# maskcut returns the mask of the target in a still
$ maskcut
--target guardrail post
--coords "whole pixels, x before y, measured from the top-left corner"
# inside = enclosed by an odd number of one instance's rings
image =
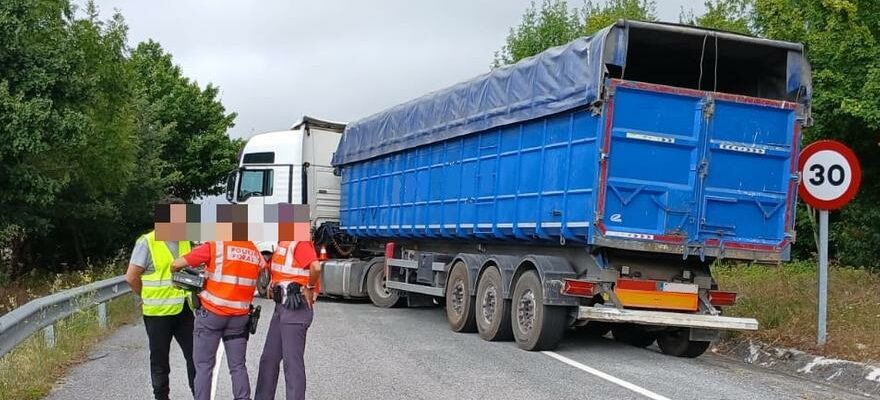
[[[43,333],[45,344],[48,348],[54,348],[56,342],[54,328],[54,324],[51,324],[43,329]]]
[[[103,329],[107,327],[107,316],[106,311],[107,303],[103,302],[98,304],[97,308],[98,322],[99,328]]]

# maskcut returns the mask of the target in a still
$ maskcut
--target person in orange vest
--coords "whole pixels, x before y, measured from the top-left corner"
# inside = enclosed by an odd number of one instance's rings
[[[307,332],[313,319],[314,304],[320,290],[319,285],[321,266],[316,254],[314,244],[310,241],[281,241],[276,249],[271,259],[271,274],[270,293],[276,304],[270,323],[260,362],[254,400],[269,400],[274,399],[278,381],[280,364],[284,365],[286,400],[300,400],[305,398],[306,380],[304,354]]]
[[[206,242],[173,262],[172,266],[176,272],[186,266],[195,266],[206,264],[206,281],[203,289],[199,294],[200,306],[195,312],[193,339],[193,358],[196,370],[194,386],[194,399],[211,400],[211,384],[217,349],[221,340],[223,341],[232,382],[233,397],[237,400],[249,400],[251,393],[246,364],[246,350],[249,333],[249,313],[260,270],[265,267],[265,261],[256,246],[250,241]]]

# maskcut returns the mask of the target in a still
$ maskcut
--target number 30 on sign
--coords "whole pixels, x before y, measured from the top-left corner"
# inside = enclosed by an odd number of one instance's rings
[[[851,200],[857,192],[861,181],[861,170],[857,159],[852,150],[839,142],[828,140],[822,140],[813,143],[804,148],[799,157],[799,168],[801,175],[799,190],[799,194],[803,200],[813,208],[824,210],[833,210],[841,208]]]

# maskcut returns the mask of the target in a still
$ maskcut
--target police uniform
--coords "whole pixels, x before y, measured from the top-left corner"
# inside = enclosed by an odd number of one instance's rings
[[[301,299],[291,297],[298,295],[300,286],[307,286],[309,282],[309,265],[318,259],[311,241],[295,242],[280,242],[271,260],[271,280],[273,287],[273,299],[276,303],[268,331],[260,363],[254,400],[274,400],[280,369],[280,365],[283,361],[285,380],[286,400],[299,400],[305,398],[306,380],[304,354],[307,332],[313,319],[313,309]],[[319,293],[319,287],[314,287],[314,293]]]
[[[265,261],[254,244],[249,241],[228,241],[226,242],[209,242],[198,247],[184,257],[189,265],[194,266],[203,263],[207,263],[205,286],[199,294],[200,308],[196,310],[193,338],[194,346],[193,358],[196,370],[194,395],[196,400],[209,400],[211,395],[211,384],[217,349],[222,339],[232,382],[233,397],[237,400],[250,399],[250,387],[246,364],[246,351],[248,336],[248,315],[253,298],[260,269],[265,265]]]
[[[177,255],[190,252],[190,245],[188,241],[172,242],[155,240],[155,232],[151,231],[139,238],[132,252],[130,264],[143,268],[144,272],[141,276],[142,288],[141,293],[143,318],[149,344],[151,381],[155,400],[165,400],[169,398],[169,376],[170,370],[169,355],[172,338],[176,340],[181,349],[186,362],[187,374],[189,386],[192,391],[195,372],[192,356],[193,313],[191,309],[186,303],[188,292],[174,287],[171,280],[172,272],[171,263]]]

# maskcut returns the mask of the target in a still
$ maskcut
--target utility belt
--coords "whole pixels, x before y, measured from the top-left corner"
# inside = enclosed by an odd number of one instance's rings
[[[272,296],[274,301],[279,304],[290,310],[297,310],[306,307],[306,300],[301,291],[302,285],[294,282],[290,282],[285,284],[280,284],[273,286]]]

